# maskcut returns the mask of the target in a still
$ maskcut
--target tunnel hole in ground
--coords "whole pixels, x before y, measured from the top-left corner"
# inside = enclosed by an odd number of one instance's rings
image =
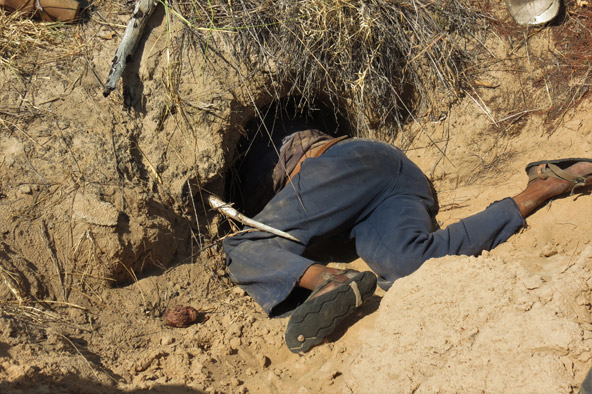
[[[277,162],[280,148],[284,138],[298,131],[309,129],[317,129],[332,136],[351,135],[352,131],[351,126],[340,109],[327,100],[318,99],[313,102],[306,101],[296,95],[275,101],[268,105],[257,110],[255,116],[246,122],[243,135],[238,142],[235,153],[233,163],[227,172],[225,179],[225,200],[234,203],[234,207],[249,217],[255,216],[263,207],[268,199],[269,191],[259,186],[263,184],[271,185],[272,170]]]

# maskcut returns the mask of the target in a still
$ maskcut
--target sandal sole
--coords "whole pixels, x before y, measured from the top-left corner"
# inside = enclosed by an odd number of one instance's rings
[[[377,280],[375,275],[370,272],[362,272],[340,286],[329,292],[304,303],[294,310],[288,323],[285,335],[285,340],[288,347],[293,353],[305,352],[314,346],[320,343],[340,325],[356,308],[356,295],[350,284],[355,281],[363,303],[375,292]]]

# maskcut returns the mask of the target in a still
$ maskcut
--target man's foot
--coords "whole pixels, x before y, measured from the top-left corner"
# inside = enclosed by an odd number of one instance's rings
[[[592,185],[592,159],[560,159],[531,163],[526,167],[526,171],[529,177],[529,181],[526,189],[514,198],[518,206],[523,217],[525,217],[538,207],[548,200],[559,195],[569,192],[573,192],[575,188],[579,187]]]
[[[287,326],[285,338],[288,347],[293,353],[305,352],[322,341],[327,336],[333,332],[352,312],[373,294],[376,288],[376,276],[370,272],[359,272],[351,270],[344,271],[330,270],[334,272],[323,271],[321,276],[324,280],[315,289],[307,300],[293,311]]]
[[[529,178],[529,183],[538,180],[555,179],[565,181],[563,182],[552,182],[552,183],[569,187],[573,190],[577,187],[584,186],[592,184],[592,159],[575,158],[571,159],[563,159],[542,161],[531,163],[526,166],[526,171]],[[566,192],[565,188],[558,187],[556,191],[557,195]]]

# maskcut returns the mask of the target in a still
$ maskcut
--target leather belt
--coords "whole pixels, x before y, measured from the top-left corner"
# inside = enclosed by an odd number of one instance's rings
[[[318,146],[308,150],[297,163],[292,171],[289,176],[288,182],[290,182],[293,178],[295,176],[300,172],[302,164],[306,159],[310,158],[314,158],[318,157],[328,150],[331,147],[337,143],[346,139],[350,136],[340,136],[342,137],[335,138],[322,144]]]

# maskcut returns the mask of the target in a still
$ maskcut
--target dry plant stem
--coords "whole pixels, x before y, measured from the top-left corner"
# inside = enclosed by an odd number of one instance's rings
[[[60,333],[56,334],[66,340],[85,361],[88,366],[98,380],[99,377],[97,373],[90,363],[88,359],[84,356],[75,344],[66,336]]]
[[[54,264],[56,271],[61,287],[63,299],[64,302],[67,302],[67,293],[63,281],[61,271],[57,257],[54,252],[54,251],[51,247],[50,242],[48,236],[48,231],[44,221],[42,219],[41,224],[40,233],[48,251],[51,259]]]
[[[266,2],[251,0],[230,1],[211,0],[206,3],[179,2],[181,13],[194,32],[188,39],[199,42],[203,49],[211,46],[211,35],[203,33],[193,26],[208,25],[215,31],[232,31],[236,33],[222,37],[232,53],[223,59],[235,68],[249,72],[265,70],[282,90],[277,94],[271,87],[268,91],[278,99],[287,95],[300,96],[303,104],[313,104],[321,91],[324,101],[332,104],[340,116],[344,116],[351,126],[353,135],[393,138],[397,132],[393,125],[401,126],[408,115],[398,94],[410,87],[418,101],[443,107],[456,100],[462,90],[461,80],[472,80],[472,75],[459,74],[467,64],[474,62],[476,53],[467,51],[467,37],[479,37],[485,18],[475,11],[463,0],[436,1],[432,0],[380,1],[376,0],[343,2],[314,0],[298,1],[279,0]],[[416,105],[407,92],[403,97],[408,106]]]
[[[154,11],[158,2],[154,0],[138,0],[136,4],[131,18],[127,26],[122,40],[118,48],[112,61],[110,72],[104,87],[103,94],[106,97],[114,90],[125,68],[128,59],[133,55],[147,22]]]
[[[192,205],[195,217],[197,228],[199,229],[200,226],[196,208],[194,198],[189,180],[187,180],[187,185],[191,198]],[[198,231],[197,238],[195,235],[192,230],[191,232],[196,241],[200,249],[204,248],[203,247],[203,245],[201,241],[201,235]]]
[[[92,331],[71,321],[67,321],[60,315],[28,305],[19,305],[15,307],[7,303],[0,303],[4,312],[11,314],[14,316],[23,316],[38,324],[45,324],[48,322],[64,323],[71,327],[74,327],[83,331],[90,332]]]
[[[251,219],[245,216],[214,195],[208,195],[208,202],[212,208],[244,224],[275,235],[300,243],[302,243],[301,241],[287,233]]]
[[[9,289],[13,294],[17,300],[20,306],[26,298],[26,295],[21,286],[16,275],[5,269],[0,265],[0,275],[4,280],[5,283]]]

